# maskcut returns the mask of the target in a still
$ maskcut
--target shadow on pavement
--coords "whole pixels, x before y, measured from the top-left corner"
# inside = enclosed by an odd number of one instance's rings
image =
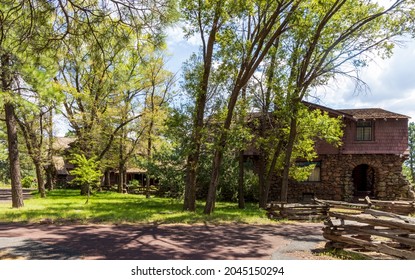
[[[236,224],[210,225],[147,225],[103,225],[99,224],[89,225],[21,224],[0,224],[0,246],[0,250],[4,248],[11,249],[16,255],[24,255],[30,259],[83,259],[136,260],[189,259],[201,260],[208,259],[270,259],[274,251],[294,242],[305,243],[310,242],[317,243],[321,242],[321,224],[311,224],[246,225]],[[7,239],[20,238],[23,242],[7,247]]]

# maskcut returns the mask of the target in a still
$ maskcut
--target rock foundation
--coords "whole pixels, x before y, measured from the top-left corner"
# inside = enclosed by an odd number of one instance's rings
[[[372,198],[383,200],[393,200],[406,199],[410,198],[410,185],[406,178],[402,175],[402,165],[405,159],[397,155],[386,155],[372,154],[345,155],[340,154],[336,155],[324,155],[320,156],[321,164],[320,182],[301,182],[291,181],[289,185],[288,202],[295,202],[307,200],[311,196],[315,196],[322,199],[351,201],[356,198],[356,192],[353,180],[353,170],[358,166],[364,164],[372,168],[373,172],[373,190],[371,194]],[[280,186],[280,179],[274,177],[273,187],[270,194],[270,200],[279,200],[281,191]]]

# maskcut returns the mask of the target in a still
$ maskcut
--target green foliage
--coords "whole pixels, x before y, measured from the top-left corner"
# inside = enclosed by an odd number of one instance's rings
[[[293,163],[290,170],[290,177],[300,181],[307,179],[314,167],[315,166],[299,166],[294,164],[295,161],[299,159],[307,161],[313,161],[317,156],[315,148],[315,141],[324,141],[336,147],[340,146],[343,133],[343,124],[341,117],[337,118],[331,117],[325,112],[318,110],[311,110],[303,108],[298,115],[298,122],[297,133],[292,156],[292,161]]]
[[[299,166],[295,164],[295,160],[312,161],[317,157],[317,153],[315,149],[315,145],[316,141],[324,141],[336,147],[340,146],[343,133],[343,124],[341,118],[330,117],[327,112],[317,110],[309,109],[299,104],[300,108],[297,114],[297,133],[294,140],[294,145],[291,158],[290,177],[300,181],[307,179],[313,169],[313,166]],[[271,156],[279,142],[286,143],[290,130],[289,121],[285,116],[287,111],[289,112],[290,108],[286,108],[280,105],[279,110],[274,112],[271,127],[267,128],[266,132],[264,136],[255,138],[255,142],[258,149],[262,149],[267,157],[268,170],[272,158]],[[284,148],[277,159],[274,172],[280,174],[284,167],[284,159],[286,150]],[[258,123],[254,123],[254,130],[259,130]]]
[[[413,181],[411,169],[407,164],[406,161],[402,166],[402,172],[406,179],[413,185],[414,185],[414,181]]]
[[[23,188],[35,188],[37,186],[36,179],[35,177],[31,176],[26,176],[22,178],[21,183]]]
[[[157,178],[160,195],[167,197],[179,198],[183,197],[185,177],[185,162],[188,149],[188,134],[189,116],[181,111],[176,109],[172,109],[168,111],[168,117],[166,118],[164,123],[163,134],[157,136],[159,139],[157,148],[153,150],[153,153],[151,162],[147,163],[145,157],[139,157],[138,165],[147,167],[154,178]]]
[[[327,256],[343,260],[370,260],[370,258],[362,254],[357,253],[359,252],[354,252],[341,249],[326,249],[325,251],[318,253],[318,255]]]
[[[84,154],[73,154],[73,158],[70,162],[76,166],[70,173],[72,175],[76,177],[71,181],[72,184],[77,185],[84,187],[91,188],[96,186],[99,184],[100,180],[103,175],[99,168],[99,162],[94,158],[87,159]]]
[[[139,187],[140,185],[140,181],[136,180],[131,180],[129,183],[131,189],[135,189]]]
[[[183,194],[184,188],[185,175],[184,168],[184,156],[183,151],[178,145],[178,143],[170,143],[170,145],[164,145],[162,149],[156,150],[154,154],[151,162],[144,162],[148,168],[153,177],[153,178],[157,178],[157,184],[159,188],[159,192],[162,196],[174,198],[181,198]]]
[[[4,139],[5,138],[1,139],[1,133],[0,135],[0,182],[8,182],[9,178],[9,164],[7,152],[7,147],[5,143]]]

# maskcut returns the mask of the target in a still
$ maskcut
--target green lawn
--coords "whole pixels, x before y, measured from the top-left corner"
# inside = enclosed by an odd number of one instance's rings
[[[69,222],[87,223],[91,222],[108,223],[199,223],[207,222],[214,223],[225,223],[229,222],[244,223],[254,223],[261,224],[273,222],[266,218],[265,212],[253,204],[248,204],[245,210],[238,209],[236,203],[228,203],[218,202],[215,211],[212,215],[207,216],[202,213],[204,204],[199,201],[196,213],[191,213],[182,211],[182,201],[165,198],[153,198],[147,199],[143,196],[137,195],[122,194],[107,192],[97,192],[91,196],[88,203],[86,204],[86,197],[80,196],[78,190],[55,190],[47,193],[47,199],[42,199],[35,195],[35,198],[24,200],[25,206],[20,209],[11,209],[11,202],[0,202],[0,222],[31,222],[33,223],[45,221],[58,223]]]
[[[7,184],[3,182],[0,182],[0,189],[7,189],[11,188],[10,184]]]

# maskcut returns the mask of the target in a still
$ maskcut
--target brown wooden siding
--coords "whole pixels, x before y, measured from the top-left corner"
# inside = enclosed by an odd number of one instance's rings
[[[379,119],[371,120],[373,124],[373,141],[356,141],[356,121],[345,119],[345,123],[343,140],[343,144],[339,149],[332,146],[323,141],[316,141],[316,147],[318,154],[391,154],[406,155],[408,151],[408,119]]]

